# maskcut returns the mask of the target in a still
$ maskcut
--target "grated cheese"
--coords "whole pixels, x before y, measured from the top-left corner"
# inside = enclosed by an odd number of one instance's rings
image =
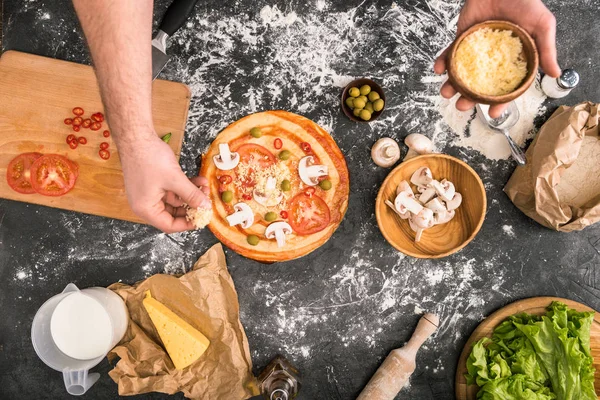
[[[527,73],[527,63],[522,54],[523,45],[520,39],[512,35],[511,30],[501,30],[486,28],[482,28],[468,35],[459,45],[455,55],[456,71],[457,75],[469,89],[479,94],[497,96],[512,92],[520,85]]]
[[[191,221],[194,225],[196,229],[201,229],[207,226],[210,222],[212,218],[213,214],[212,208],[201,208],[199,207],[195,209],[190,207],[186,206],[187,210],[186,211],[186,220]]]
[[[262,194],[270,200],[269,203],[274,202],[281,194],[281,183],[285,180],[291,180],[291,174],[289,169],[286,164],[278,162],[268,167],[251,166],[240,163],[236,170],[236,177],[233,183],[240,192],[252,195],[253,189]],[[265,207],[253,201],[249,206],[255,211],[262,211]],[[276,182],[275,189],[266,188],[269,178],[274,178]],[[255,182],[254,188],[244,188],[243,182]],[[284,198],[288,195],[283,192]]]

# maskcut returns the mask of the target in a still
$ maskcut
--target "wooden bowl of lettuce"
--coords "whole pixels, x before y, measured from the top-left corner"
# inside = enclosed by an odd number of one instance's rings
[[[600,379],[600,315],[589,307],[571,300],[554,297],[535,297],[514,302],[498,310],[485,319],[475,330],[467,342],[460,356],[455,379],[455,395],[458,400],[527,398],[532,399],[596,399],[596,392],[600,392]]]

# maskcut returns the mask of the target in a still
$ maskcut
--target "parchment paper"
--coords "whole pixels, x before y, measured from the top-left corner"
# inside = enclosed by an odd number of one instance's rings
[[[598,123],[599,113],[598,104],[587,102],[572,107],[562,106],[557,109],[544,125],[527,151],[527,165],[517,167],[504,189],[508,196],[521,211],[542,225],[558,231],[568,232],[582,229],[600,220],[600,194],[581,207],[560,202],[554,187],[559,183],[562,174],[577,158],[585,135],[598,137],[599,133]]]
[[[239,304],[234,284],[227,270],[225,258],[221,245],[217,244],[210,249],[195,263],[193,270],[180,277],[160,274],[151,277],[132,286],[116,283],[109,287],[125,300],[130,316],[128,329],[121,343],[108,354],[109,362],[121,357],[114,369],[109,374],[118,385],[119,395],[132,395],[154,391],[172,394],[182,391],[187,398],[212,400],[225,399],[244,399],[259,393],[252,371],[252,365],[247,338],[239,318]],[[142,304],[145,290],[150,290],[154,297],[205,335],[211,342],[206,352],[193,364],[182,370],[176,370],[164,348],[151,320]]]

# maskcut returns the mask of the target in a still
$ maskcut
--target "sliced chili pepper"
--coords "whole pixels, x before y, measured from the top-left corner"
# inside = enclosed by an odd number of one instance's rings
[[[76,117],[72,119],[72,125],[77,126],[81,125],[83,121],[84,120],[80,117]]]
[[[242,197],[244,200],[248,201],[252,199],[252,196],[248,194],[243,194]]]
[[[102,149],[99,151],[99,155],[102,159],[107,160],[110,158],[110,152],[108,150]]]
[[[73,140],[69,142],[69,145],[71,149],[76,149],[78,147],[78,143],[77,140]]]
[[[110,132],[107,130],[106,129],[103,133],[103,135],[106,139],[107,138],[110,136]]]
[[[73,119],[71,118],[66,118],[64,121],[65,124],[67,125],[71,125],[73,123]]]
[[[84,114],[84,110],[80,107],[74,107],[72,111],[74,115],[79,116],[83,115]]]
[[[282,148],[283,144],[281,139],[280,138],[276,138],[274,141],[274,148],[279,150],[280,149]]]
[[[94,131],[101,129],[102,125],[100,122],[95,122],[91,124],[90,129]]]
[[[78,140],[79,143],[82,144],[87,144],[87,139],[84,137],[79,137]]]
[[[98,122],[103,122],[104,120],[104,115],[101,113],[100,112],[92,114],[91,118],[95,121]]]
[[[71,134],[69,134],[66,139],[67,144],[74,140],[78,139],[77,138],[75,135]]]
[[[280,215],[283,219],[287,219],[288,217],[288,212],[284,210],[283,209],[280,213]]]
[[[73,131],[78,132],[80,131],[80,126],[78,125],[73,125],[72,127]]]
[[[302,142],[300,145],[301,149],[306,153],[312,152],[311,151],[311,146],[310,144],[306,142]]]
[[[103,150],[105,150],[109,148],[109,143],[105,142],[102,142],[100,145],[100,149]]]
[[[84,119],[82,122],[81,126],[84,128],[88,128],[90,127],[92,123],[91,119]]]
[[[220,183],[224,184],[228,184],[232,182],[232,177],[229,175],[223,175],[218,178],[218,179]]]
[[[304,192],[306,196],[311,197],[312,197],[315,192],[316,191],[314,187],[308,187]]]

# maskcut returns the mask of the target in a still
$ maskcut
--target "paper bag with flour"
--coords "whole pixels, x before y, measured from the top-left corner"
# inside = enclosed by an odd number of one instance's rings
[[[130,316],[130,322],[124,338],[108,355],[110,361],[120,357],[115,367],[109,374],[118,385],[119,395],[134,395],[153,391],[171,394],[181,391],[186,397],[194,399],[243,399],[259,394],[253,374],[248,342],[239,318],[239,304],[233,281],[227,270],[224,253],[220,244],[216,244],[198,260],[191,271],[179,277],[160,274],[151,277],[132,286],[116,283],[109,287],[125,300]],[[198,360],[185,369],[177,370],[163,347],[159,336],[142,303],[145,293],[148,289],[154,297],[205,335],[210,341],[210,346]]]
[[[559,231],[568,232],[582,229],[600,220],[600,143],[598,122],[599,116],[599,105],[587,102],[572,107],[562,106],[558,108],[543,126],[527,151],[527,166],[517,167],[504,189],[504,190],[515,205],[528,216],[544,226]]]

